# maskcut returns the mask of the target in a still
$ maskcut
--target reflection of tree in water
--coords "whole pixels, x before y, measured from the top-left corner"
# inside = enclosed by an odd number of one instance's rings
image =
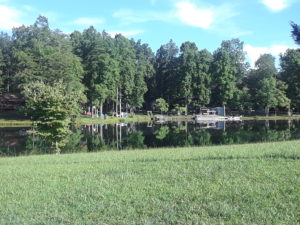
[[[53,140],[50,138],[46,136],[42,136],[33,134],[33,135],[28,136],[26,139],[26,153],[29,154],[47,154],[54,153],[56,149],[52,147]],[[62,147],[61,148],[61,153],[77,152],[84,151],[85,151],[85,148],[81,141],[82,137],[81,131],[79,130],[74,130],[73,132],[69,134],[64,137],[64,143]]]
[[[237,128],[233,130],[219,131],[213,131],[213,143],[216,144],[240,144],[258,142],[282,141],[292,139],[291,130],[288,129],[284,130],[273,130],[269,128],[263,126],[259,127],[253,127],[249,126],[247,127],[243,127]]]
[[[80,152],[86,152],[86,148],[83,142],[82,141],[83,135],[79,129],[74,130],[73,128],[73,132],[69,135],[67,136],[65,145],[62,149],[61,152],[63,153]]]
[[[26,153],[29,154],[48,154],[53,153],[53,148],[51,148],[51,141],[46,138],[42,136],[39,136],[35,134],[28,136],[26,140]]]
[[[300,121],[294,121],[290,124],[286,121],[269,121],[269,128],[265,126],[265,121],[257,122],[245,122],[242,124],[237,124],[227,123],[225,132],[223,129],[203,129],[196,125],[190,124],[186,127],[184,123],[176,124],[172,123],[147,129],[146,125],[140,124],[120,127],[115,125],[99,126],[97,130],[90,127],[85,127],[72,129],[72,133],[65,136],[64,140],[64,144],[61,148],[61,153],[89,151],[100,151],[120,149],[140,149],[152,147],[185,146],[196,146],[224,144],[239,144],[259,142],[281,141],[295,139],[300,139]],[[25,130],[26,135],[23,135],[25,128],[2,128],[0,131],[0,155],[7,156],[11,156],[35,154],[46,154],[55,153],[55,149],[51,147],[52,140],[47,137],[30,134]]]
[[[203,129],[199,129],[201,130],[196,130],[192,132],[193,138],[193,145],[202,146],[206,145],[210,145],[212,144],[211,139],[211,134],[205,130]]]
[[[169,133],[170,131],[169,127],[166,125],[167,126],[163,126],[154,132],[154,134],[156,138],[156,139],[161,140],[165,139]]]
[[[90,135],[86,137],[86,142],[87,150],[90,152],[100,151],[116,149],[118,147],[116,147],[117,145],[115,141],[109,142],[108,140],[106,144],[105,142],[101,137],[97,135],[93,136]]]
[[[5,127],[1,128],[0,129],[0,156],[8,156],[6,155],[15,156],[22,155],[25,150],[24,146],[26,145],[26,140],[25,136],[27,135],[26,130],[25,128]]]
[[[145,138],[142,131],[135,131],[133,132],[128,134],[128,136],[124,138],[124,140],[122,142],[123,149],[142,149],[146,147],[145,143],[144,145],[144,140]]]

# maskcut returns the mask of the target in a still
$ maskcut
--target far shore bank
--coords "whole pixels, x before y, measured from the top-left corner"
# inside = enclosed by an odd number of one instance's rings
[[[99,123],[106,124],[126,123],[131,122],[150,122],[152,118],[146,115],[134,115],[136,116],[125,118],[113,117],[105,118],[107,119],[98,118],[94,118],[83,116],[78,117],[76,121],[76,125],[93,124],[101,124]],[[0,127],[27,127],[32,126],[32,121],[28,120],[19,120],[18,118],[14,119],[4,119],[0,118]],[[300,119],[300,115],[295,115],[291,116],[249,116],[241,117],[241,120],[292,120],[296,120]],[[166,115],[164,119],[166,121],[191,121],[195,120],[193,115],[189,115],[169,116]]]

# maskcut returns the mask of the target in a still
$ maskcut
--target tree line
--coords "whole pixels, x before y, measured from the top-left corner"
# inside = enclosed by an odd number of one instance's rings
[[[151,109],[155,100],[162,98],[168,103],[170,108],[187,112],[197,111],[200,107],[225,105],[232,109],[239,110],[264,109],[267,114],[270,108],[300,110],[300,49],[290,49],[280,56],[280,70],[275,67],[275,58],[269,54],[263,54],[255,63],[255,67],[251,69],[245,58],[246,54],[243,47],[243,42],[238,39],[226,40],[212,53],[205,49],[199,49],[195,43],[187,41],[178,46],[171,40],[162,46],[154,53],[148,44],[144,43],[140,40],[129,39],[118,33],[114,38],[104,31],[99,32],[92,26],[81,32],[75,31],[69,35],[57,30],[50,30],[47,17],[39,16],[33,25],[13,28],[12,35],[0,32],[0,93],[17,93],[33,99],[37,97],[39,88],[47,89],[48,94],[39,93],[47,106],[47,101],[52,101],[55,107],[64,107],[55,102],[56,95],[64,101],[64,105],[69,105],[69,114],[80,110],[82,101],[87,106],[97,106],[100,110],[100,114],[110,112],[134,111],[138,109]],[[300,32],[299,25],[291,23],[292,30],[291,34],[296,43],[300,46]],[[34,104],[29,105],[33,111],[37,108]]]

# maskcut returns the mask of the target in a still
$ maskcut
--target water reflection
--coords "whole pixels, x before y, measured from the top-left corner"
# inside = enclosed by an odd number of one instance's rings
[[[124,123],[112,125],[106,125],[100,124],[83,126],[79,128],[72,128],[72,133],[68,135],[64,146],[61,150],[62,153],[79,152],[87,152],[109,150],[138,149],[164,147],[202,146],[207,145],[234,144],[239,144],[255,142],[281,141],[285,140],[300,139],[300,121],[244,121],[242,122],[208,122],[204,123],[186,122],[176,122],[160,124],[146,123]],[[32,128],[0,128],[0,155],[5,156],[13,156],[33,154],[43,154],[54,153],[51,147],[51,142],[46,138],[31,134],[28,131]]]

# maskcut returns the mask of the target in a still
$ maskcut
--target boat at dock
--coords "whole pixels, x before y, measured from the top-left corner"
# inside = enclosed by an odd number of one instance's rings
[[[197,121],[195,122],[202,121],[213,121],[211,122],[218,121],[239,121],[241,120],[241,116],[225,116],[225,109],[222,107],[218,107],[211,109],[206,108],[202,108],[201,107],[200,114],[195,116],[194,119]]]
[[[239,121],[241,120],[241,116],[236,116],[230,117],[214,115],[197,115],[193,118],[197,121]]]

